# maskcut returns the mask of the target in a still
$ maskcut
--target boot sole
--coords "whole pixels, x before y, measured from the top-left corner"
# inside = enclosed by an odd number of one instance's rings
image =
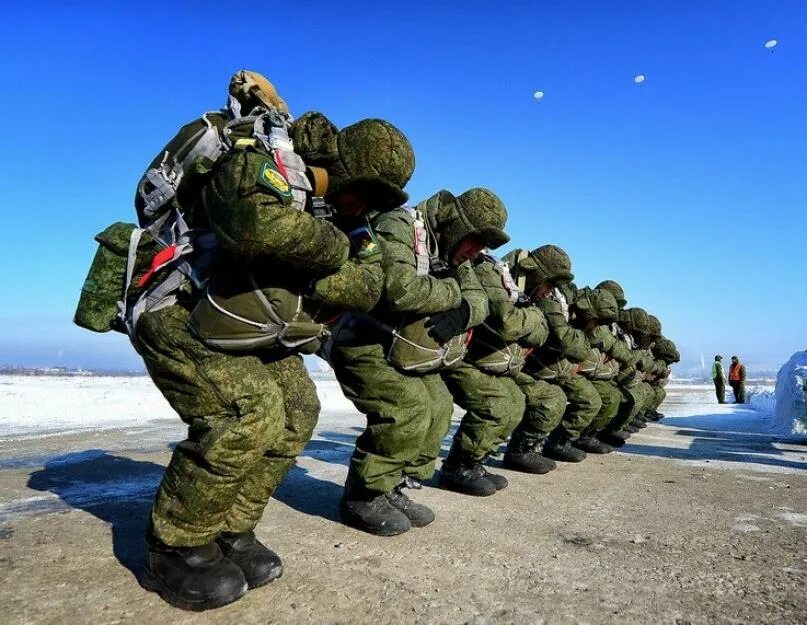
[[[158,578],[152,574],[149,570],[145,570],[140,580],[141,586],[145,589],[159,594],[162,599],[171,605],[177,608],[190,611],[203,611],[218,608],[227,605],[236,601],[244,596],[248,589],[248,584],[245,582],[239,594],[234,597],[222,597],[197,601],[181,599]]]
[[[542,475],[556,469],[557,465],[546,467],[535,467],[527,465],[510,464],[505,460],[502,464],[504,468],[515,471],[532,474]]]
[[[254,580],[247,580],[248,588],[250,590],[261,587],[267,585],[273,581],[281,578],[283,574],[283,569],[282,564],[279,568],[279,572],[276,573],[277,569],[273,570],[268,576],[262,579]]]
[[[466,489],[452,485],[444,483],[438,480],[438,488],[471,496],[482,497],[492,496],[498,492],[495,486],[491,483],[492,490],[488,491],[488,490],[483,491]]]
[[[389,537],[400,535],[410,530],[412,526],[410,520],[410,526],[405,528],[385,527],[373,526],[365,523],[358,519],[351,517],[347,517],[340,512],[339,517],[341,522],[347,526],[376,536]]]

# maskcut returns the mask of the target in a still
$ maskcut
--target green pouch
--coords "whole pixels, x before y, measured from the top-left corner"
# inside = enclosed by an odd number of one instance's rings
[[[82,287],[80,296],[73,322],[81,327],[97,332],[105,332],[114,330],[125,333],[125,329],[119,318],[118,302],[122,301],[124,295],[127,263],[131,233],[137,226],[131,223],[116,222],[97,235],[95,239],[99,245],[87,276]]]
[[[518,370],[523,366],[527,350],[516,343],[506,343],[493,331],[484,324],[476,328],[465,359],[481,370],[496,375],[501,375]]]
[[[423,317],[414,321],[402,324],[394,333],[387,357],[388,361],[402,371],[424,373],[454,366],[462,360],[467,352],[467,346],[471,333],[467,332],[453,338],[445,344],[441,345],[430,336],[426,324],[429,318]]]
[[[528,360],[525,370],[536,379],[548,381],[555,380],[564,380],[570,378],[575,367],[569,360],[564,358],[552,359],[546,359],[541,356],[534,356]]]

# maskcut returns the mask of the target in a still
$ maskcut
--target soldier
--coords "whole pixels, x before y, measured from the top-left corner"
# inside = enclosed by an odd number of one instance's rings
[[[623,397],[615,379],[623,366],[631,366],[634,361],[630,350],[613,335],[610,325],[617,320],[619,314],[617,301],[607,289],[578,289],[574,306],[574,325],[584,330],[595,357],[584,364],[582,371],[586,373],[601,398],[603,406],[575,444],[579,448],[591,453],[611,453],[615,448],[599,440],[598,436],[609,424],[616,415]]]
[[[656,396],[649,410],[646,414],[649,418],[655,421],[660,420],[665,416],[657,411],[666,397],[666,392],[665,387],[667,384],[671,373],[670,368],[671,365],[680,361],[680,355],[674,343],[669,339],[661,335],[656,341],[652,349],[653,355],[662,364],[662,370],[652,385],[656,393]]]
[[[549,327],[549,337],[544,345],[532,351],[524,366],[524,373],[535,379],[550,382],[562,390],[568,402],[560,416],[553,410],[531,410],[529,394],[527,398],[528,407],[522,420],[513,433],[514,441],[528,440],[532,446],[545,438],[542,454],[555,460],[579,462],[585,459],[586,453],[573,445],[580,437],[600,410],[603,403],[591,382],[578,373],[583,362],[591,357],[591,349],[584,332],[571,326],[569,304],[560,287],[573,281],[570,258],[563,249],[553,245],[545,245],[528,253],[517,249],[506,256],[512,270],[525,283],[525,290],[545,316]],[[545,397],[544,408],[556,403],[552,397]],[[529,384],[521,390],[529,392]]]
[[[197,159],[191,164],[199,176],[178,189],[174,200],[195,228],[209,228],[215,236],[214,267],[203,295],[178,293],[176,302],[140,315],[133,340],[154,382],[189,427],[187,439],[177,445],[156,496],[147,535],[148,557],[142,583],[176,606],[197,611],[236,601],[245,591],[276,579],[283,572],[280,558],[255,538],[254,530],[271,495],[310,437],[320,412],[317,395],[299,353],[313,353],[328,334],[327,322],[339,310],[372,308],[381,293],[381,265],[333,224],[311,215],[312,185],[300,174],[318,175],[306,169],[285,133],[285,106],[262,75],[240,71],[231,82],[231,102],[226,113],[205,116],[204,124],[224,125],[231,147],[216,159]],[[339,147],[329,167],[330,189],[326,199],[344,214],[390,209],[406,198],[402,189],[413,171],[411,146],[399,131],[381,120],[365,120],[332,137]],[[151,165],[158,164],[203,123],[186,126]],[[301,144],[307,135],[300,129]]]
[[[723,404],[725,403],[725,384],[726,380],[722,362],[722,355],[717,354],[714,358],[711,373],[713,381],[715,387],[715,391],[718,403]]]
[[[459,363],[465,355],[469,329],[481,323],[488,315],[488,301],[471,264],[486,246],[495,246],[508,239],[501,230],[507,215],[497,198],[483,189],[473,189],[457,197],[443,190],[414,208],[391,211],[370,219],[382,251],[385,289],[381,304],[368,316],[351,316],[335,337],[330,359],[344,392],[367,417],[367,427],[357,440],[339,510],[343,523],[372,534],[391,536],[431,523],[435,515],[428,507],[412,502],[403,492],[404,487],[419,487],[421,482],[432,477],[442,440],[448,430],[453,409],[452,396],[441,379],[440,370]],[[480,464],[465,469],[479,471]]]
[[[619,374],[613,379],[622,395],[617,413],[597,435],[598,439],[614,447],[622,447],[631,433],[639,430],[630,424],[637,414],[641,412],[648,400],[645,390],[640,384],[642,374],[637,368],[638,354],[635,350],[636,344],[634,339],[622,326],[622,318],[627,302],[624,291],[620,284],[612,280],[604,280],[594,288],[609,291],[614,297],[618,306],[620,318],[611,324],[611,331],[620,346],[624,346],[624,350],[617,345],[616,349],[622,353]]]
[[[513,376],[520,371],[529,348],[543,343],[548,335],[548,328],[543,315],[516,286],[505,263],[487,254],[482,254],[474,265],[474,270],[489,300],[490,313],[485,322],[475,328],[465,360],[440,372],[456,403],[467,410],[455,434],[452,446],[439,474],[439,484],[442,488],[471,495],[488,496],[507,485],[505,477],[488,474],[482,463],[488,455],[495,454],[522,418],[525,407],[525,397]],[[501,230],[504,224],[505,208],[496,196],[482,189],[474,189],[462,195],[466,213],[500,214],[501,227],[489,230],[490,248],[502,244],[509,239]],[[505,467],[530,472],[546,472],[555,464],[539,455],[525,452],[510,453],[505,456]],[[481,222],[481,217],[470,216],[470,221]]]

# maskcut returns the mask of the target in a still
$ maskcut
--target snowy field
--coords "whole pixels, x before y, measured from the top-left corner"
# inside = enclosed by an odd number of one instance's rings
[[[11,456],[24,440],[27,453],[48,448],[48,438],[65,435],[87,440],[104,432],[119,431],[142,448],[154,448],[183,438],[184,426],[148,377],[0,377],[0,442],[7,444],[0,460],[16,462]],[[670,385],[663,411],[668,417],[639,443],[628,445],[621,453],[671,458],[689,463],[761,471],[787,472],[804,470],[804,449],[794,436],[777,425],[773,417],[772,387],[749,388],[750,403],[744,406],[716,404],[712,387],[708,385]],[[336,380],[318,380],[316,384],[322,405],[322,413],[314,438],[304,455],[313,458],[336,454],[341,462],[347,462],[353,441],[363,427],[364,419],[343,395]],[[462,415],[458,408],[455,412],[455,423]]]

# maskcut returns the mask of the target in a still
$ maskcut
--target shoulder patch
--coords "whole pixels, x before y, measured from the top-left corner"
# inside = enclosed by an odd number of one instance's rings
[[[291,199],[292,196],[290,184],[284,175],[280,172],[275,164],[271,159],[265,158],[258,162],[256,177],[256,183],[269,189],[280,195],[284,199]]]

